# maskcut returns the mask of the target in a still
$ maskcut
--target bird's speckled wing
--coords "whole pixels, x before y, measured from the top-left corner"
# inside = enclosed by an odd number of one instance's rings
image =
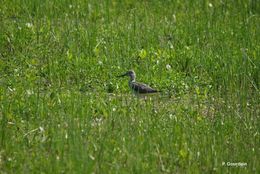
[[[151,87],[148,86],[148,85],[136,82],[132,82],[131,87],[135,92],[140,93],[153,93],[160,92],[156,90],[151,88]]]

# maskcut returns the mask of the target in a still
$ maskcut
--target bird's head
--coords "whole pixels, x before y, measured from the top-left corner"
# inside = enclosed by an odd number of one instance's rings
[[[117,77],[120,77],[129,76],[131,80],[135,80],[135,72],[132,70],[130,70],[125,73]]]

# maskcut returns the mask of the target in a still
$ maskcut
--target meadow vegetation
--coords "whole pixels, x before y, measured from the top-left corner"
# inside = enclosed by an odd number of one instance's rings
[[[199,0],[195,1],[167,0],[138,1],[134,0],[117,1],[113,0],[77,1],[63,0],[46,1],[38,0],[1,0],[0,11],[0,173],[158,173],[260,173],[260,140],[259,136],[260,124],[259,118],[260,114],[260,5],[258,0]],[[132,95],[128,87],[127,78],[119,79],[115,77],[130,69],[135,70],[138,81],[146,83],[156,89],[163,90],[161,94],[143,98]],[[238,163],[246,163],[246,166],[228,166],[227,162]]]

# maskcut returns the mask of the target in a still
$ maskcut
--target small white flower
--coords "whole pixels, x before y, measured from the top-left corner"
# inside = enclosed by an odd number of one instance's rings
[[[209,3],[208,5],[211,9],[213,7],[212,3]]]
[[[89,156],[91,160],[95,160],[95,157],[91,155],[89,155]]]
[[[91,124],[92,127],[96,127],[100,126],[103,122],[103,119],[101,118],[95,118]]]
[[[44,130],[44,128],[40,126],[39,128],[40,132],[43,132]]]
[[[171,65],[167,64],[166,67],[167,70],[170,70],[171,69]]]
[[[29,90],[26,90],[27,95],[29,95],[29,96],[35,93],[33,91],[28,89]]]
[[[31,23],[26,23],[26,25],[28,28],[32,28],[33,26],[33,24]]]
[[[101,64],[102,66],[103,62],[99,60],[98,63],[100,66]]]
[[[69,8],[71,9],[73,7],[70,3]]]
[[[116,108],[113,108],[112,111],[115,112],[116,110]]]

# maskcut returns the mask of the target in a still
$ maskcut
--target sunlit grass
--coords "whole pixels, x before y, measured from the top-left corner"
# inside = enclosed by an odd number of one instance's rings
[[[115,1],[45,1],[4,1],[0,5],[0,144],[0,173],[233,173],[259,173],[259,132],[260,98],[259,94],[260,50],[259,42],[260,30],[259,5],[254,0],[233,2],[203,1],[190,2],[176,1],[119,2]],[[115,77],[130,69],[135,69],[138,81],[146,83],[155,88],[164,91],[158,95],[143,97],[132,95],[128,87],[127,79],[119,79]],[[228,166],[227,162],[236,163],[247,163],[242,167]]]

